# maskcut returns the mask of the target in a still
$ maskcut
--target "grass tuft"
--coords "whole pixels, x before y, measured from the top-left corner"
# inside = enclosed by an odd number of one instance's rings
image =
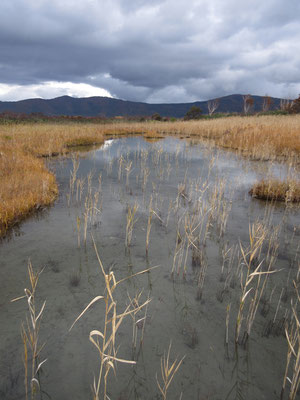
[[[262,180],[259,182],[254,184],[249,193],[253,197],[265,200],[281,201],[288,202],[300,202],[300,182],[292,179],[288,179],[285,181],[277,179],[271,179],[269,180]]]
[[[47,170],[42,160],[23,153],[23,152],[4,146],[3,151],[0,155],[0,237],[4,235],[7,229],[17,223],[24,218],[29,215],[32,211],[40,209],[51,204],[57,198],[58,190],[54,175]]]

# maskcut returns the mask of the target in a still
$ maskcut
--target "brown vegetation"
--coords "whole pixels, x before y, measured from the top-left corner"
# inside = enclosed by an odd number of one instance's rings
[[[214,145],[220,146],[234,150],[253,159],[277,159],[292,160],[299,164],[300,142],[300,114],[289,116],[267,116],[231,117],[208,120],[165,122],[152,121],[144,122],[119,122],[108,124],[62,124],[50,124],[45,123],[37,124],[9,124],[0,126],[0,236],[4,234],[7,228],[37,207],[49,204],[54,200],[57,194],[57,189],[54,176],[48,172],[40,158],[67,153],[75,146],[102,144],[106,136],[137,134],[143,134],[149,139],[172,135],[182,137],[190,137],[209,141]]]
[[[299,163],[300,143],[300,115],[293,115],[291,116],[266,116],[232,117],[209,120],[184,121],[169,123],[135,124],[141,126],[140,131],[147,131],[147,136],[154,135],[169,134],[210,140],[216,145],[235,150],[242,154],[254,159],[273,160],[287,160],[293,158]]]
[[[84,129],[79,129],[76,125],[68,127],[63,125],[32,125],[12,125],[10,126],[2,126],[0,133],[0,237],[4,235],[7,229],[35,210],[51,204],[56,198],[58,191],[54,175],[47,170],[41,157],[67,153],[71,146],[84,145],[103,142],[103,137],[94,133],[91,126]]]
[[[57,187],[54,175],[47,171],[42,160],[30,156],[18,150],[14,150],[10,147],[5,147],[1,146],[0,161],[0,180],[1,184],[0,191],[0,236],[4,234],[7,228],[12,225],[20,219],[27,215],[33,210],[52,203],[56,197],[57,193]]]
[[[254,197],[265,200],[269,200],[291,202],[300,202],[300,182],[296,180],[288,179],[284,181],[279,179],[271,179],[269,180],[262,180],[254,185],[250,191],[250,194]]]

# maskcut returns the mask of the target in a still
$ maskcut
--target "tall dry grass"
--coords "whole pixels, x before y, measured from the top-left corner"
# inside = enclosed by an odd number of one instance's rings
[[[46,170],[40,157],[69,153],[74,146],[101,144],[106,136],[113,135],[143,134],[146,138],[155,138],[170,135],[208,140],[215,145],[235,150],[247,156],[257,159],[288,159],[299,164],[300,142],[300,114],[290,116],[266,116],[232,117],[209,120],[167,122],[119,122],[101,125],[89,124],[20,124],[4,125],[0,127],[0,235],[4,234],[8,227],[26,215],[37,206],[50,204],[58,193],[54,177]]]
[[[148,137],[165,134],[171,134],[211,140],[217,145],[227,148],[237,150],[242,153],[256,159],[285,159],[293,157],[298,158],[300,151],[300,115],[294,115],[290,116],[266,116],[232,117],[209,120],[185,121],[171,123],[153,123],[144,128]]]
[[[25,325],[23,322],[21,331],[24,351],[23,357],[24,369],[25,398],[27,399],[35,400],[41,392],[40,375],[41,367],[47,360],[40,361],[41,354],[40,354],[44,346],[39,344],[39,334],[42,315],[45,307],[46,302],[45,300],[39,311],[36,305],[36,295],[35,297],[39,277],[42,271],[37,272],[33,270],[31,262],[29,260],[28,267],[28,274],[30,282],[30,289],[24,288],[25,295],[12,300],[12,302],[25,298],[28,304],[28,314]]]
[[[254,184],[249,193],[254,197],[265,200],[283,201],[287,203],[290,202],[300,202],[300,181],[295,179],[288,178],[284,180],[278,179],[273,178],[273,179],[264,180],[264,179]]]
[[[212,140],[218,145],[241,151],[258,158],[283,158],[293,156],[299,156],[300,150],[300,115],[292,115],[288,116],[265,116],[231,117],[208,120],[182,121],[172,122],[121,122],[102,125],[88,124],[24,124],[1,126],[0,131],[0,142],[1,148],[4,143],[11,143],[15,147],[36,155],[49,155],[69,152],[69,146],[98,143],[103,141],[104,136],[111,135],[143,134],[148,138],[163,137],[167,134],[171,135],[186,136]]]
[[[42,160],[28,155],[17,149],[7,146],[1,147],[0,160],[0,236],[4,235],[7,229],[22,218],[32,212],[33,210],[52,203],[56,197],[58,191],[54,175],[47,170]]]
[[[75,324],[86,312],[92,305],[102,299],[105,307],[104,316],[104,325],[101,331],[97,329],[90,331],[89,339],[96,348],[99,355],[99,368],[97,374],[94,378],[92,387],[94,400],[99,400],[103,395],[103,400],[109,399],[107,393],[108,379],[111,369],[116,375],[116,363],[132,364],[136,364],[136,361],[124,359],[117,357],[117,353],[119,348],[116,343],[117,341],[117,332],[126,316],[132,316],[145,307],[152,300],[149,298],[143,303],[139,304],[140,295],[135,296],[129,303],[125,308],[123,312],[119,313],[117,309],[117,302],[114,298],[115,291],[118,285],[126,280],[145,273],[154,268],[141,271],[126,278],[116,281],[115,276],[113,271],[106,273],[98,252],[93,236],[92,238],[98,262],[105,282],[105,289],[103,295],[96,296],[86,307],[76,319],[69,330],[71,330]]]
[[[0,131],[0,237],[6,234],[7,229],[25,217],[36,209],[49,205],[54,201],[58,193],[58,190],[54,175],[47,170],[42,157],[68,153],[72,146],[84,145],[103,142],[103,134],[92,127],[78,128],[78,126],[56,125],[24,125],[1,126]]]

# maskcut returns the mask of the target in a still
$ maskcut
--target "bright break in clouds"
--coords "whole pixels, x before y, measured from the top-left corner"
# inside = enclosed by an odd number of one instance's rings
[[[153,103],[168,102],[187,102],[212,98],[235,93],[246,93],[296,98],[300,92],[300,0],[244,0],[192,0],[188,2],[181,0],[51,0],[0,0],[0,100],[16,100],[33,97],[50,98],[67,94],[80,97],[100,95]]]

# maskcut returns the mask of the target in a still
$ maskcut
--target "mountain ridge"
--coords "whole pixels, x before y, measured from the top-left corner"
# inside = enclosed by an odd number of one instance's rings
[[[126,116],[149,116],[157,113],[164,117],[171,117],[182,118],[192,106],[200,107],[204,114],[208,114],[208,107],[207,105],[210,100],[185,103],[165,103],[155,104],[117,99],[108,97],[97,96],[78,98],[65,95],[51,99],[34,98],[16,101],[0,101],[0,113],[6,112],[23,113],[27,114],[34,113],[40,113],[50,116],[62,116],[60,115],[90,117],[101,116],[105,117]],[[237,112],[238,113],[243,111],[243,95],[239,94],[234,94],[225,96],[219,98],[219,106],[216,112],[229,113]],[[253,95],[254,104],[253,111],[262,111],[263,96],[257,96]],[[271,109],[275,109],[279,108],[281,99],[271,97],[272,101]]]

